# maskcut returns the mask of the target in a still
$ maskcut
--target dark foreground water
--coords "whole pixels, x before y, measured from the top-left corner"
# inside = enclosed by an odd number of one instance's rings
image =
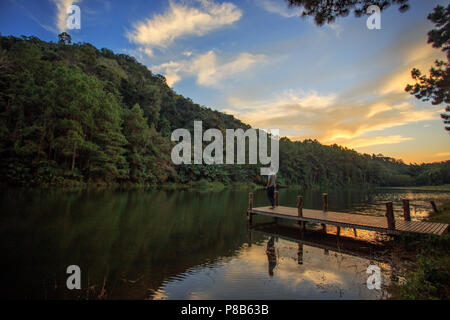
[[[330,228],[328,236],[316,230],[301,235],[293,224],[274,225],[271,218],[257,216],[254,220],[255,226],[249,229],[246,222],[247,191],[227,190],[216,192],[176,191],[88,191],[72,192],[7,190],[0,195],[0,241],[2,298],[15,299],[379,299],[387,296],[385,288],[391,280],[398,281],[393,268],[395,256],[388,247],[379,243],[384,237],[371,232],[358,231],[356,238],[352,230],[343,230],[339,239],[333,235],[334,230]],[[394,201],[396,214],[401,215],[401,199],[405,197],[411,200],[411,212],[413,219],[422,219],[430,209],[429,200],[448,199],[450,194],[443,192],[343,190],[329,191],[329,210],[384,215],[384,201]],[[368,266],[374,264],[381,268],[382,290],[369,290],[366,283]],[[68,290],[66,268],[70,265],[78,265],[81,269],[81,290]],[[304,206],[308,208],[321,208],[320,192],[304,192]],[[294,206],[298,191],[294,189],[281,189],[280,204]],[[255,206],[266,205],[264,189],[255,193]],[[310,230],[317,228],[311,224]]]

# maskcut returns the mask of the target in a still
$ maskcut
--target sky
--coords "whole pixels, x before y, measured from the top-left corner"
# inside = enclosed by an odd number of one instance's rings
[[[63,31],[69,32],[74,42],[88,42],[99,48],[107,47],[115,52],[131,55],[154,72],[165,75],[168,83],[176,92],[190,98],[197,103],[232,115],[256,128],[280,129],[280,134],[293,140],[316,139],[327,146],[335,143],[364,153],[384,155],[416,163],[450,160],[450,136],[445,130],[439,115],[445,107],[419,101],[404,91],[406,84],[413,83],[409,72],[415,67],[427,72],[435,59],[444,59],[444,54],[427,43],[427,32],[434,27],[426,18],[436,5],[447,5],[450,1],[426,0],[410,0],[410,9],[402,14],[394,5],[381,13],[381,29],[369,29],[366,25],[367,16],[356,19],[352,14],[329,25],[316,26],[311,18],[300,18],[300,8],[289,8],[284,0],[126,0],[37,0],[0,0],[0,31],[2,35],[34,36],[47,41],[57,41],[57,35]],[[81,14],[81,29],[67,30],[67,8],[73,4],[79,6]]]

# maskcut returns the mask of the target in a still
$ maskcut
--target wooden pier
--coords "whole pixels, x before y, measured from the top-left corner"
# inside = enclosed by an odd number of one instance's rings
[[[393,212],[393,206],[392,202],[386,202],[386,218],[368,215],[356,214],[328,211],[328,194],[322,194],[323,202],[323,210],[307,209],[303,208],[303,197],[297,196],[297,207],[292,207],[278,206],[278,193],[275,197],[275,202],[276,206],[273,210],[268,207],[253,207],[253,194],[250,192],[249,197],[247,214],[250,224],[252,223],[253,215],[257,214],[269,216],[277,218],[288,219],[298,221],[303,230],[307,222],[321,224],[324,231],[326,231],[326,225],[332,225],[337,227],[339,235],[341,227],[373,231],[390,234],[413,233],[432,234],[441,235],[448,231],[448,224],[414,221],[410,221],[409,201],[403,201],[404,220],[395,220]]]

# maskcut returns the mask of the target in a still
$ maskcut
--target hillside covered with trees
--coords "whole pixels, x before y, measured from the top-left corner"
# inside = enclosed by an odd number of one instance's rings
[[[203,129],[216,128],[221,130],[241,128],[245,130],[251,127],[232,116],[201,106],[178,94],[168,86],[163,76],[153,73],[133,58],[104,48],[100,50],[87,43],[70,44],[70,36],[61,34],[59,43],[41,41],[35,37],[0,37],[0,179],[4,185],[31,186],[72,186],[89,184],[125,184],[156,185],[166,183],[189,183],[203,180],[220,182],[226,185],[236,182],[252,182],[261,184],[264,180],[256,165],[187,165],[175,166],[169,158],[173,144],[170,140],[171,131],[178,128],[193,129],[194,120],[203,120]],[[283,137],[280,141],[280,160],[279,183],[305,186],[387,185],[392,186],[441,184],[450,183],[450,161],[430,164],[408,165],[401,161],[379,155],[367,155],[335,145],[325,146],[314,140],[293,142]]]

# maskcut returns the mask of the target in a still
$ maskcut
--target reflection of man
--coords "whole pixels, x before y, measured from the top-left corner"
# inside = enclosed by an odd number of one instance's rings
[[[276,175],[275,175],[272,170],[272,173],[268,175],[268,181],[266,186],[267,192],[267,196],[271,204],[270,210],[275,208],[275,203],[274,196],[276,185]]]
[[[268,272],[270,276],[273,276],[273,271],[277,264],[275,249],[274,242],[274,237],[271,237],[268,242],[267,245],[266,253],[268,258]]]
[[[300,241],[298,244],[298,264],[301,265],[303,264],[303,245]]]

